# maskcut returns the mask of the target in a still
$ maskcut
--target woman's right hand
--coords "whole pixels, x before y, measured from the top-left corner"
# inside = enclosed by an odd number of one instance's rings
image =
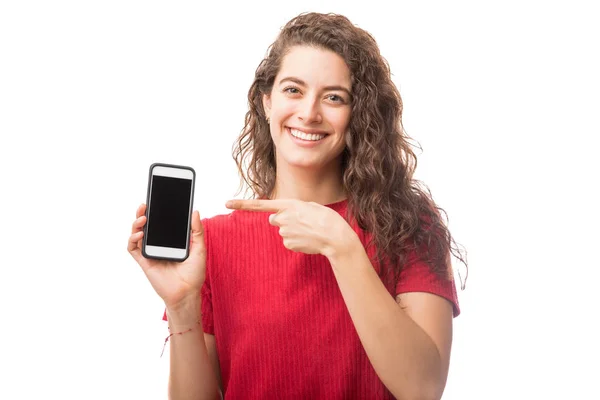
[[[146,205],[142,204],[136,212],[136,219],[133,224],[132,231],[128,244],[128,251],[140,266],[156,292],[163,300],[168,309],[176,309],[192,296],[200,297],[200,290],[205,280],[206,268],[206,249],[204,239],[204,233],[199,214],[196,210],[192,215],[192,228],[189,255],[184,262],[176,262],[144,258],[141,251],[144,232],[143,229],[147,219],[145,215]]]

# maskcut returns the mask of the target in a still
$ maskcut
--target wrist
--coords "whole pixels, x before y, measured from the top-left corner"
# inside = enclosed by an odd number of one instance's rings
[[[347,234],[338,236],[339,239],[332,240],[326,247],[323,253],[328,259],[332,265],[335,263],[341,262],[345,259],[355,257],[358,251],[364,250],[361,242],[357,234],[353,230],[349,229]]]
[[[167,317],[169,324],[171,328],[177,327],[182,328],[186,328],[196,325],[201,318],[201,301],[200,294],[196,292],[196,294],[188,296],[174,304],[165,304]]]

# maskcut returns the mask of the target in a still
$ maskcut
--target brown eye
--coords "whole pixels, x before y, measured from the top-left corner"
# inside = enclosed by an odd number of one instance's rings
[[[337,95],[333,94],[327,96],[328,100],[332,101],[333,102],[340,103],[344,103],[345,102],[343,98]]]
[[[296,94],[300,93],[298,89],[294,87],[288,87],[284,89],[284,93],[285,92],[292,94]]]

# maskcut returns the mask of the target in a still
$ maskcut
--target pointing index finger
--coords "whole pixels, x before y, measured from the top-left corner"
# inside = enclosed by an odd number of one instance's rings
[[[254,199],[252,200],[231,200],[226,203],[226,207],[230,209],[239,210],[258,211],[277,212],[289,207],[290,204],[289,201],[283,200],[268,200]]]

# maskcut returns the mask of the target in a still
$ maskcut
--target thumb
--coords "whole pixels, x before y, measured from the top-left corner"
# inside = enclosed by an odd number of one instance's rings
[[[192,215],[191,234],[191,249],[196,252],[201,251],[204,247],[204,231],[203,226],[201,222],[199,212],[195,210]]]

